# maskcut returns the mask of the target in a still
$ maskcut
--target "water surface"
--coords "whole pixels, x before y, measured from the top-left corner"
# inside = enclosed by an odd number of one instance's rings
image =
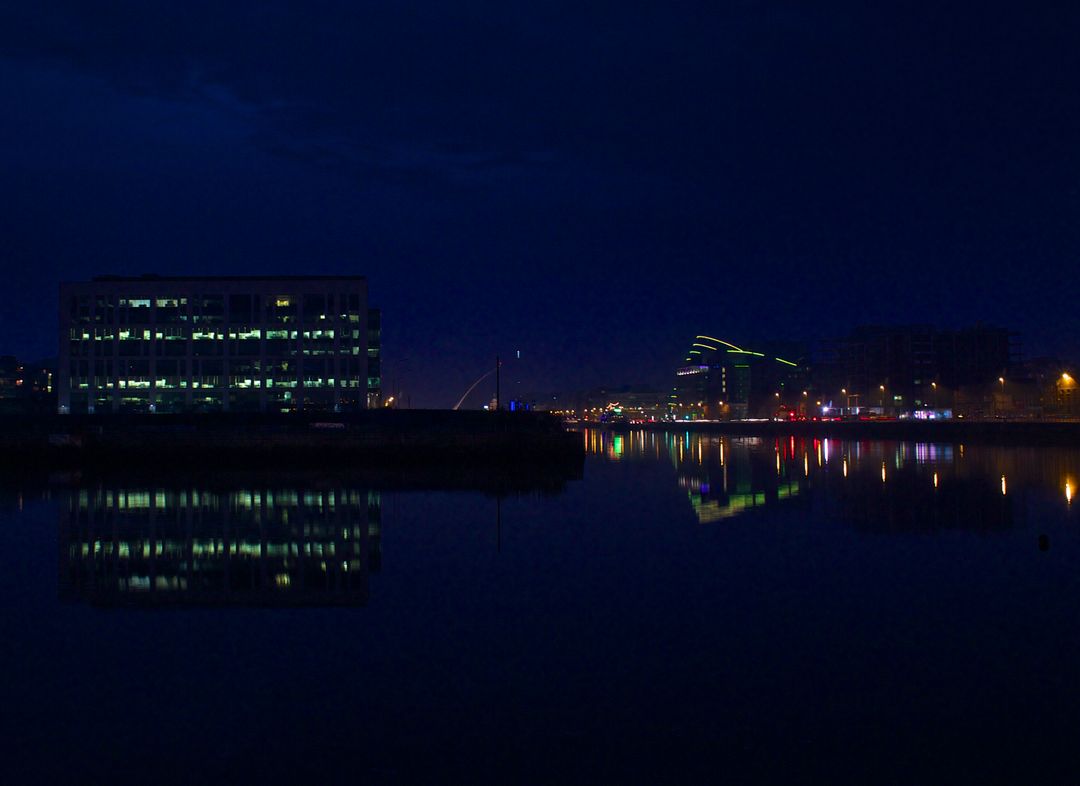
[[[452,782],[863,782],[1069,781],[1077,771],[1080,535],[1072,498],[1080,473],[1080,451],[937,444],[721,438],[717,435],[584,432],[585,476],[496,485],[448,471],[456,481],[337,472],[98,477],[89,474],[10,479],[0,494],[0,604],[4,621],[2,682],[11,783],[60,778],[102,783],[127,781]]]

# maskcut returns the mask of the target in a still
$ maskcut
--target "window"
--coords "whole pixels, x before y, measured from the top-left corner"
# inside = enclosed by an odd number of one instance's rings
[[[232,323],[250,323],[252,320],[252,313],[253,299],[250,294],[234,294],[229,296],[229,321]]]

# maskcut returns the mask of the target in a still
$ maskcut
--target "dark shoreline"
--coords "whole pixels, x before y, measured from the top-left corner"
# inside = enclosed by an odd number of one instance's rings
[[[693,432],[723,434],[735,436],[789,436],[851,440],[875,440],[960,443],[965,442],[1008,445],[1051,446],[1080,446],[1080,421],[1011,421],[958,419],[933,421],[908,420],[860,421],[742,421],[720,422],[681,421],[638,424],[581,424],[580,428],[597,428],[618,432],[640,429],[665,432]]]
[[[583,461],[584,451],[580,437],[565,430],[556,418],[539,413],[418,410],[381,410],[351,413],[157,415],[79,415],[7,416],[0,418],[0,466],[55,469],[89,467],[271,468],[287,470],[314,467],[408,467],[446,465],[498,466],[506,464],[521,466]]]

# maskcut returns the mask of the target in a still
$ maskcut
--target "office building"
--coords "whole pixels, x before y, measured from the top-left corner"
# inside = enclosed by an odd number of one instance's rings
[[[1016,334],[1004,328],[980,325],[961,329],[942,329],[924,325],[860,326],[843,338],[824,343],[814,370],[814,383],[824,396],[846,406],[877,409],[889,413],[929,407],[960,407],[974,414],[991,412],[993,406],[980,400],[1002,392],[1002,386],[1008,384],[1021,361],[1020,345]]]
[[[206,277],[102,276],[87,282],[63,283],[60,290],[60,356],[57,373],[58,405],[60,413],[349,411],[380,405],[380,313],[368,310],[366,278],[357,276]]]
[[[739,419],[749,417],[772,417],[793,395],[796,405],[804,403],[798,397],[805,378],[805,368],[799,361],[803,354],[802,349],[788,345],[764,344],[757,349],[748,349],[715,337],[697,335],[688,350],[683,365],[677,368],[675,384],[669,396],[669,409],[673,418]]]

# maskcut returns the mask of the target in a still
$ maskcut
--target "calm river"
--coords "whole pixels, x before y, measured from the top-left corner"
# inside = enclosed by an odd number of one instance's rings
[[[560,476],[489,482],[483,472],[426,472],[422,477],[320,472],[10,478],[0,489],[0,690],[5,716],[5,782],[582,783],[851,782],[881,784],[1077,781],[1080,700],[1080,450],[1004,448],[975,445],[721,438],[717,435],[583,432],[586,465]]]

